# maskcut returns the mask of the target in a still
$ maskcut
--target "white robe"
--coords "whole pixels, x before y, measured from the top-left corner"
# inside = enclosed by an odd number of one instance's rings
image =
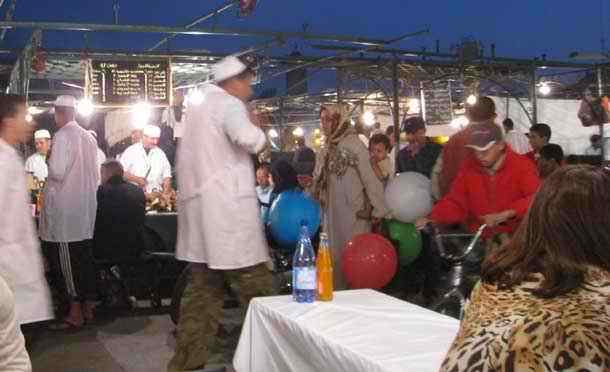
[[[244,103],[214,85],[207,85],[203,91],[204,99],[202,104],[189,106],[187,116],[186,131],[178,150],[177,162],[179,187],[178,212],[178,235],[176,253],[178,259],[191,262],[205,263],[212,269],[229,270],[247,267],[268,261],[268,250],[263,232],[255,187],[255,175],[251,156],[264,148],[266,141],[265,133],[250,122]]]
[[[156,147],[149,150],[148,155],[141,142],[132,145],[126,149],[119,159],[124,168],[124,171],[141,178],[145,178],[147,182],[145,191],[149,193],[155,191],[162,191],[164,179],[172,177],[170,164],[165,153],[160,148]]]
[[[36,178],[41,181],[45,181],[48,176],[48,167],[46,163],[46,157],[38,153],[35,153],[28,158],[25,163],[25,171],[32,174]]]
[[[376,177],[371,165],[369,152],[357,134],[352,134],[343,139],[338,145],[337,153],[344,154],[343,159],[334,163],[344,165],[340,167],[343,173],[341,176],[331,172],[328,177],[325,216],[325,229],[329,235],[330,246],[333,257],[333,263],[334,285],[336,289],[345,289],[347,284],[343,275],[341,265],[341,257],[347,242],[357,235],[371,232],[371,221],[358,218],[357,213],[365,208],[367,195],[373,208],[372,216],[376,218],[383,218],[389,214],[384,199],[384,190],[382,182]],[[318,156],[314,178],[318,178],[324,165],[325,149]]]
[[[4,279],[0,275],[0,371],[11,372],[31,372],[32,368],[29,356],[26,350],[25,345],[24,337],[18,324],[15,311],[15,300],[13,294]]]
[[[53,318],[50,294],[44,274],[43,261],[39,243],[35,233],[34,223],[28,204],[28,199],[23,162],[15,149],[0,139],[0,197],[0,205],[2,209],[0,216],[0,224],[2,231],[0,235],[0,274],[8,283],[15,296],[17,320],[22,324],[46,320]]]
[[[97,206],[96,193],[99,182],[99,173],[97,169],[97,143],[94,137],[75,122],[70,122],[60,129],[55,135],[52,151],[49,161],[49,175],[44,192],[44,205],[40,220],[40,236],[42,240],[52,242],[76,242],[92,239]]]

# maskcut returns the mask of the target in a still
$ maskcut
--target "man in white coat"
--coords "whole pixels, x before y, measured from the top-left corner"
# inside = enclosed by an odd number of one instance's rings
[[[255,186],[255,174],[251,155],[260,152],[266,146],[266,138],[257,121],[248,111],[245,103],[252,94],[251,83],[255,72],[237,57],[228,57],[213,66],[214,84],[207,85],[201,90],[204,97],[202,104],[191,104],[187,110],[187,122],[178,155],[179,190],[177,258],[191,263],[190,277],[181,302],[181,312],[178,326],[176,351],[167,368],[172,372],[203,368],[216,341],[226,285],[234,289],[242,306],[247,306],[251,297],[272,294],[272,277],[265,264],[269,260],[268,249],[263,233]]]
[[[76,100],[71,96],[59,96],[55,102],[55,120],[58,130],[55,135],[54,145],[49,158],[49,175],[44,191],[44,202],[40,222],[40,237],[45,243],[45,250],[50,262],[52,273],[56,274],[56,281],[63,281],[71,302],[68,315],[56,328],[81,327],[85,320],[93,320],[93,301],[96,297],[96,283],[92,252],[92,241],[96,211],[96,192],[99,182],[99,173],[97,169],[97,143],[94,137],[75,121]]]
[[[120,158],[120,161],[124,169],[126,179],[143,189],[146,193],[157,192],[161,191],[166,194],[171,192],[171,166],[165,153],[158,146],[161,131],[159,127],[152,125],[146,125],[143,130],[143,137],[141,141],[134,144],[127,148]]]
[[[51,146],[51,136],[48,130],[42,129],[36,131],[34,134],[35,147],[37,152],[29,157],[28,158],[25,163],[25,171],[38,181],[46,181],[48,174],[48,167],[46,161],[47,156]]]
[[[25,97],[13,95],[0,95],[0,175],[0,205],[2,209],[0,216],[1,235],[0,240],[0,274],[7,282],[15,297],[15,310],[18,323],[23,324],[53,319],[50,295],[44,272],[42,255],[35,231],[34,222],[28,204],[28,197],[25,187],[25,176],[23,160],[13,146],[26,140],[31,134],[31,127],[25,120],[26,113]]]

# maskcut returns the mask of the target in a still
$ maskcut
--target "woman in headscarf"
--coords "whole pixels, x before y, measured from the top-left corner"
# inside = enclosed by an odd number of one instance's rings
[[[341,256],[346,243],[356,235],[371,232],[373,222],[377,222],[388,214],[384,201],[384,192],[382,183],[376,176],[371,166],[369,151],[359,138],[355,128],[351,125],[349,106],[342,104],[322,105],[320,113],[321,126],[325,137],[325,145],[318,155],[313,181],[312,192],[313,196],[320,201],[324,210],[324,228],[329,236],[331,250],[333,254],[334,274],[334,284],[336,289],[343,289],[347,287],[342,271],[341,262]],[[372,219],[359,219],[356,212],[364,209],[367,197],[373,207],[372,214]]]

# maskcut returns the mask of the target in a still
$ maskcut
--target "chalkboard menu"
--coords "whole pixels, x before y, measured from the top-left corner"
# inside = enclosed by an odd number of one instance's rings
[[[447,81],[441,81],[428,84],[424,87],[425,118],[428,125],[436,125],[449,124],[452,119],[452,109],[450,89]]]
[[[142,101],[147,101],[152,105],[169,105],[171,87],[170,68],[168,60],[157,60],[153,61],[91,61],[90,85],[89,90],[94,104],[108,106],[123,106],[132,104]]]

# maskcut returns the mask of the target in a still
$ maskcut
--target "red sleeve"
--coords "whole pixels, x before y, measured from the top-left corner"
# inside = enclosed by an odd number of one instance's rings
[[[443,224],[449,224],[461,222],[465,220],[468,214],[467,191],[467,185],[466,164],[463,165],[452,184],[449,193],[435,205],[429,217],[434,221]]]
[[[518,168],[520,174],[515,174],[515,179],[520,180],[519,187],[520,191],[523,197],[512,203],[511,208],[515,211],[518,218],[523,218],[527,212],[540,185],[540,180],[536,168],[530,160],[521,160],[522,166]]]

